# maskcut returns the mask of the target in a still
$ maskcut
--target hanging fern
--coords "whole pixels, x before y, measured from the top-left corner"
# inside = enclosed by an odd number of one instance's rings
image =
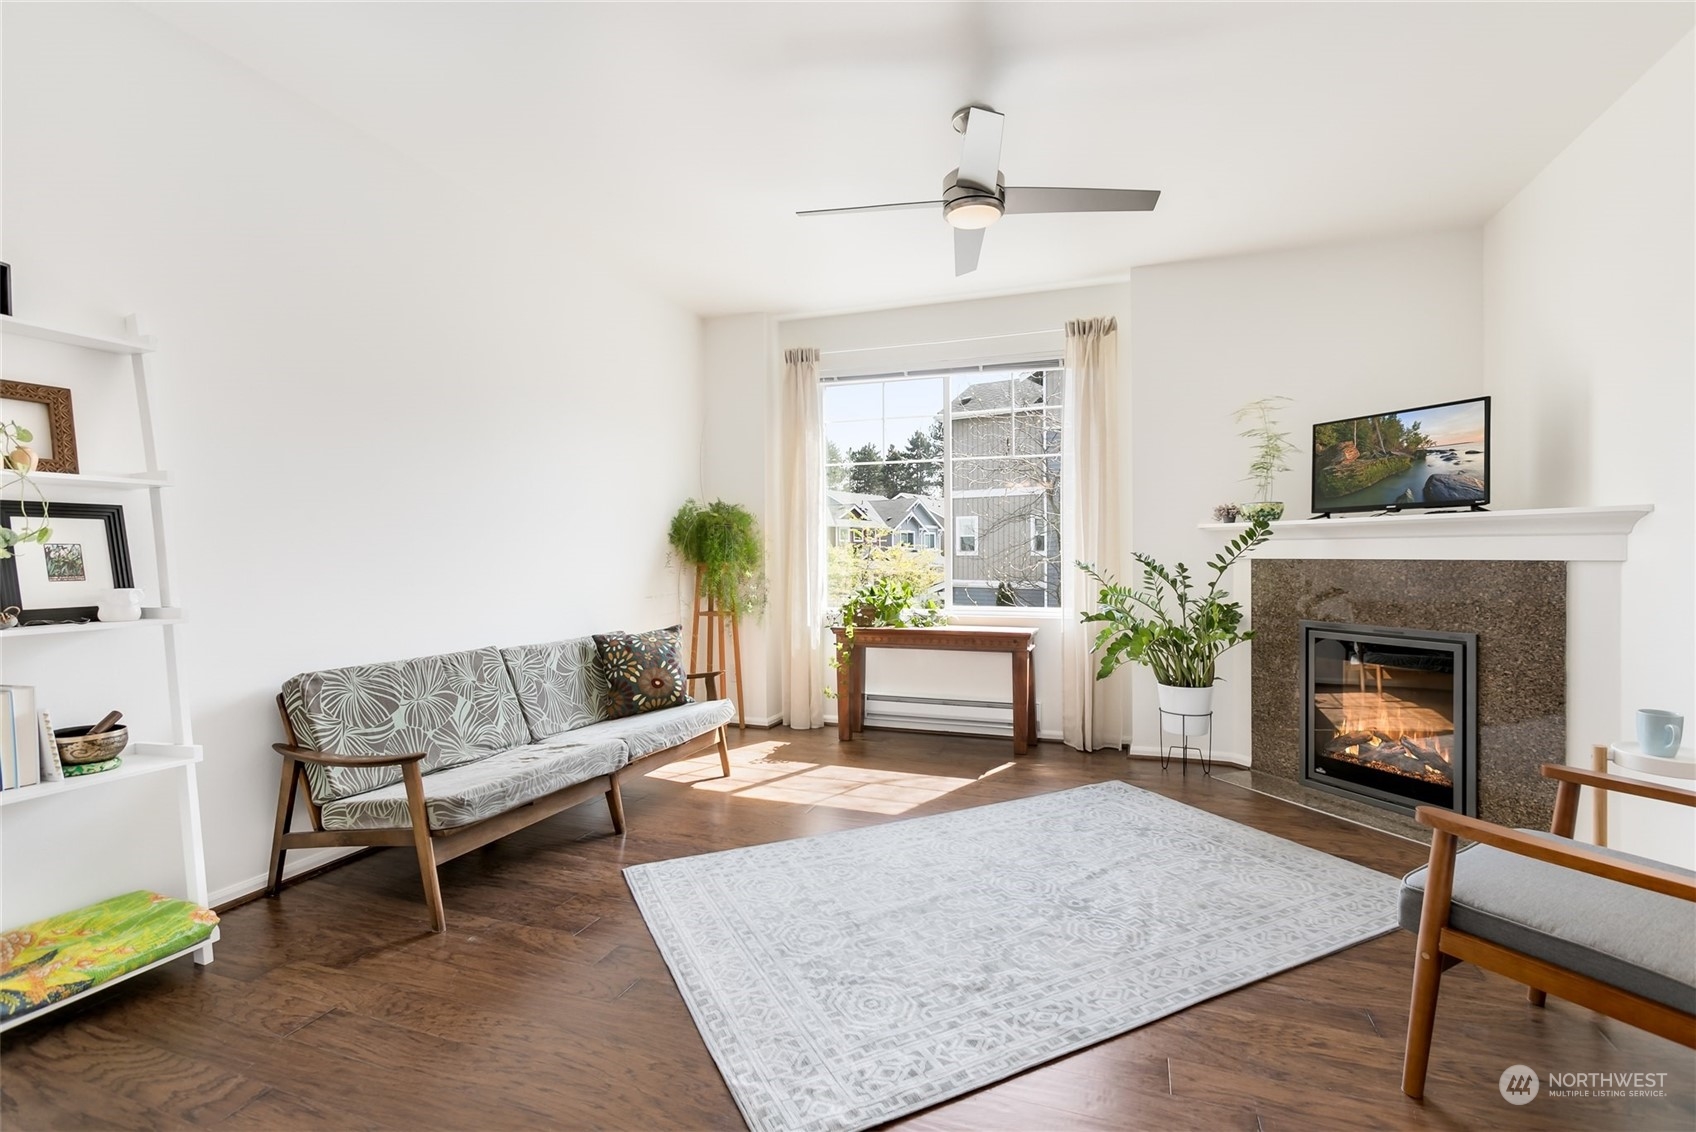
[[[675,513],[669,528],[669,542],[680,559],[700,569],[703,590],[721,607],[733,613],[757,615],[764,607],[766,595],[763,543],[757,519],[744,507],[718,500],[704,506],[691,498]]]

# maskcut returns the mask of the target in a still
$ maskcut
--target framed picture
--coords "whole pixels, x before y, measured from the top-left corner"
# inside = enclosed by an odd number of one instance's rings
[[[11,272],[8,264],[0,262],[0,315],[9,316],[13,314]]]
[[[33,432],[33,437],[28,446],[40,459],[37,471],[75,473],[79,470],[70,390],[9,380],[0,381],[0,417],[14,421]]]
[[[47,522],[52,534],[46,543],[25,542],[14,545],[12,558],[0,559],[0,607],[21,606],[20,623],[25,626],[95,620],[100,598],[114,589],[131,588],[134,583],[122,505],[109,504],[63,503],[49,501]],[[7,526],[41,523],[41,504],[0,499],[0,522]]]

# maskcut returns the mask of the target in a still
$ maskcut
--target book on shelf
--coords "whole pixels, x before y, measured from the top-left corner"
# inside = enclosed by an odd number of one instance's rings
[[[48,713],[42,710],[39,714],[39,738],[41,752],[40,763],[40,779],[42,783],[62,781],[66,777],[57,749],[57,744]]]
[[[0,685],[0,692],[4,698],[0,706],[4,719],[0,724],[0,788],[11,789],[38,784],[41,780],[41,756],[39,723],[36,706],[36,695],[34,686]]]

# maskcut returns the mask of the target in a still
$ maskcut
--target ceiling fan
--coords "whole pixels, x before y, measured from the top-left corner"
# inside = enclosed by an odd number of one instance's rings
[[[999,166],[1005,116],[983,106],[973,105],[957,110],[952,119],[954,129],[963,135],[961,164],[944,178],[942,199],[803,211],[796,215],[807,216],[860,213],[941,206],[944,218],[954,229],[956,277],[977,269],[985,230],[1005,214],[1092,212],[1136,212],[1153,210],[1161,193],[1150,190],[1004,186]]]

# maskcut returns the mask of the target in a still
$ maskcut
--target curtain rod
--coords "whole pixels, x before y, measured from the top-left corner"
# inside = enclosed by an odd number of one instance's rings
[[[821,351],[821,357],[837,356],[844,354],[948,345],[1041,335],[1063,335],[1064,331],[1063,325],[1038,330],[944,340],[884,345]]]

